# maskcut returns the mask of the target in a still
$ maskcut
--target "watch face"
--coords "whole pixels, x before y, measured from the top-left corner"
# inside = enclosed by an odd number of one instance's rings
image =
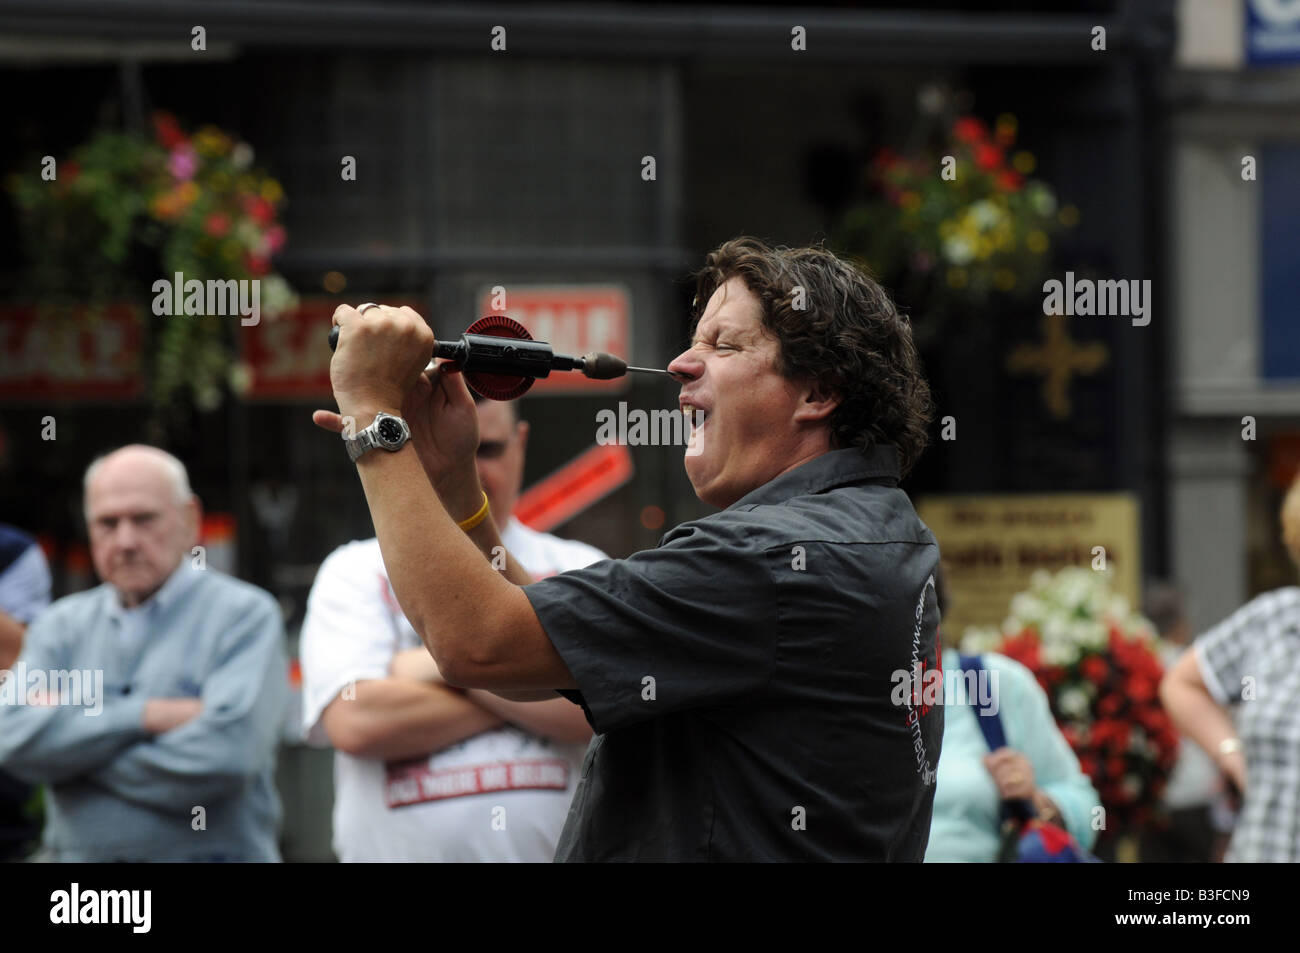
[[[398,443],[403,438],[403,430],[399,422],[391,417],[387,417],[380,420],[376,428],[378,435],[385,443],[392,444]]]

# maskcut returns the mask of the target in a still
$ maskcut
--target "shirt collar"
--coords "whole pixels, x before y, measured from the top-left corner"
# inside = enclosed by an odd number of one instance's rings
[[[873,479],[895,485],[899,479],[898,453],[894,446],[886,444],[874,446],[866,450],[851,448],[828,451],[788,472],[784,473],[752,491],[727,509],[732,509],[751,505],[778,504],[797,496],[820,493],[834,487]]]
[[[159,611],[172,605],[197,578],[200,571],[188,566],[183,557],[178,565],[155,593],[136,608],[146,608],[157,607]],[[120,620],[128,610],[121,603],[119,593],[111,584],[105,587],[107,591],[108,612],[110,617]]]

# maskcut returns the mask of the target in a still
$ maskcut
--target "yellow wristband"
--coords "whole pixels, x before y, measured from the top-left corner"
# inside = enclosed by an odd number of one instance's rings
[[[479,510],[472,516],[465,520],[458,523],[458,525],[462,530],[467,532],[472,530],[480,524],[485,519],[488,514],[489,508],[489,503],[487,495],[485,491],[481,491],[483,494],[483,501]]]

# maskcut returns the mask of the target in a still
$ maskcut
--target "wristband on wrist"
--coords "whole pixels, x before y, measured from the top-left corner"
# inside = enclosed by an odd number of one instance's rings
[[[478,526],[486,517],[489,511],[489,503],[487,495],[485,491],[481,491],[483,495],[483,501],[481,506],[475,514],[467,519],[458,523],[458,526],[464,531],[469,532]]]

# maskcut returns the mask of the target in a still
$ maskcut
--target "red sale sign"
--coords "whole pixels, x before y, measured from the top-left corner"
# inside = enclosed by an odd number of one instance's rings
[[[63,312],[41,312],[33,306],[0,307],[0,398],[7,400],[105,400],[138,398],[143,392],[141,356],[142,324],[140,312],[132,304],[113,304],[97,310],[82,305]]]
[[[339,303],[337,298],[314,297],[303,299],[296,310],[261,320],[257,325],[239,328],[240,358],[250,371],[250,387],[244,398],[250,400],[328,398],[331,394],[329,367],[332,352],[328,348],[328,334],[332,324],[332,316]],[[423,304],[412,300],[371,295],[371,299],[395,307],[408,306],[423,314]]]
[[[524,325],[533,339],[550,343],[556,353],[577,357],[592,351],[605,352],[629,361],[630,297],[626,289],[616,286],[511,286],[504,289],[485,289],[479,296],[477,317],[493,314],[504,314]],[[528,395],[621,391],[627,387],[627,377],[606,381],[593,381],[576,372],[556,372],[545,379],[538,379]]]

